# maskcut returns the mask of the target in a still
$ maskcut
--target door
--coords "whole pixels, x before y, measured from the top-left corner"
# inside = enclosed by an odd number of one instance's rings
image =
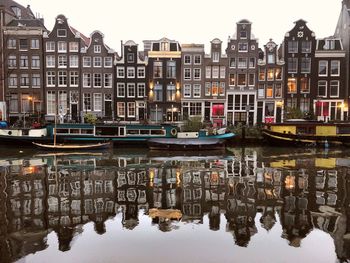
[[[138,111],[139,120],[145,120],[145,109],[143,108],[139,108]]]
[[[110,119],[112,118],[112,102],[110,101],[105,101],[105,106],[104,104],[105,110],[105,116],[103,117],[106,117]]]
[[[72,104],[71,107],[72,111],[71,112],[71,116],[72,120],[78,121],[78,105],[76,104]]]

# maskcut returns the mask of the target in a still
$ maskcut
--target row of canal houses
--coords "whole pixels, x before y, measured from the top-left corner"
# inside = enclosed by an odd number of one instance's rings
[[[164,38],[157,40],[143,40],[143,51],[136,42],[130,40],[121,44],[121,50],[119,54],[104,42],[104,35],[99,31],[94,31],[87,37],[69,24],[68,19],[63,15],[58,15],[52,30],[46,29],[43,19],[35,16],[29,6],[24,7],[11,0],[1,0],[0,4],[1,20],[1,66],[0,101],[1,117],[12,122],[27,115],[53,121],[55,115],[59,114],[67,121],[82,121],[85,114],[92,113],[104,121],[150,122],[179,122],[190,117],[200,116],[203,121],[212,123],[218,126],[242,123],[253,124],[265,122],[282,122],[295,108],[317,120],[348,120],[350,79],[349,80],[350,22],[350,0],[343,0],[341,14],[333,36],[317,39],[314,32],[308,28],[306,20],[298,20],[292,29],[286,33],[283,42],[279,45],[272,40],[259,48],[258,39],[252,34],[252,23],[244,19],[236,23],[235,31],[229,38],[226,44],[216,38],[210,41],[210,52],[206,54],[204,44],[181,44],[177,41]]]

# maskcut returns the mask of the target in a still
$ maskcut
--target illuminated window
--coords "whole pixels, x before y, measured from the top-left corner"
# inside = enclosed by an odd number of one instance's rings
[[[269,68],[267,72],[267,80],[270,81],[274,79],[274,69],[273,68]]]
[[[267,86],[266,91],[266,98],[272,98],[273,96],[273,87],[271,86]]]
[[[302,79],[301,77],[300,83],[301,87],[299,88],[301,88],[301,92],[305,93],[309,93],[310,91],[310,84],[309,86],[310,81],[309,78],[303,77]]]
[[[297,80],[294,78],[288,78],[288,93],[296,93],[297,91]]]

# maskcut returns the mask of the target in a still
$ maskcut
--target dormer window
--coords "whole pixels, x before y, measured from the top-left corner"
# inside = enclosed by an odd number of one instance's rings
[[[240,38],[242,39],[246,39],[247,37],[247,31],[242,31],[244,30],[240,31]]]
[[[161,42],[161,51],[169,51],[169,43],[167,42]]]
[[[335,48],[335,40],[333,39],[329,39],[325,40],[325,42],[324,49],[327,50],[334,50]]]
[[[11,8],[13,9],[12,10],[17,18],[21,18],[21,9],[15,6]]]
[[[67,32],[66,29],[58,29],[57,32],[57,36],[60,37],[66,37],[67,36]]]
[[[94,45],[94,53],[101,53],[101,45]]]

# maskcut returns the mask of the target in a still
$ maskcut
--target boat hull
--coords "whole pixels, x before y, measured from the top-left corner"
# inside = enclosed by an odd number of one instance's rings
[[[217,150],[221,150],[225,149],[225,140],[221,139],[212,138],[212,139],[189,139],[167,138],[162,138],[156,139],[149,139],[147,142],[148,147],[152,150],[165,150],[182,151],[186,150],[195,151],[201,150],[202,151]]]
[[[87,144],[54,144],[56,145],[50,144],[33,143],[35,142],[32,143],[37,147],[41,149],[52,151],[71,151],[84,150],[82,151],[91,150],[96,150],[107,149],[111,147],[111,143],[109,142],[105,143]]]

